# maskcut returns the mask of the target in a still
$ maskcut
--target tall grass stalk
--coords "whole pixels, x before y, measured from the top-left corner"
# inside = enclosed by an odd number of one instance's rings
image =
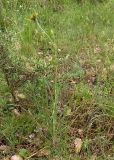
[[[54,42],[54,41],[49,35],[42,27],[38,21],[37,19],[36,22],[38,28],[39,28],[44,35],[48,38],[49,42],[51,42],[51,43],[54,48],[54,98],[52,104],[52,135],[53,139],[52,137],[53,141],[52,139],[53,143],[53,147],[54,146],[57,134],[56,136],[56,132],[57,120],[57,111],[58,97],[58,93],[57,78],[57,69],[58,71],[57,66],[57,46]]]

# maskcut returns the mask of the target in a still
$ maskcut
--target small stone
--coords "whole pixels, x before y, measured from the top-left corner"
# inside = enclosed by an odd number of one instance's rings
[[[12,112],[15,116],[19,117],[21,115],[19,111],[17,109],[13,109]]]
[[[18,155],[13,155],[10,160],[23,160],[23,158]]]

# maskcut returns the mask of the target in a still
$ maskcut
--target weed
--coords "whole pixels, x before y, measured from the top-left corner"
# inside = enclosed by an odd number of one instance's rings
[[[81,1],[67,0],[47,1],[43,0],[35,1],[21,0],[9,1],[5,0],[0,2],[0,41],[1,45],[0,52],[0,122],[0,145],[9,145],[11,148],[11,153],[18,153],[23,157],[33,159],[56,159],[60,160],[67,159],[71,160],[78,159],[101,159],[111,160],[113,156],[113,145],[114,137],[113,133],[114,129],[113,125],[114,121],[113,97],[114,93],[113,86],[114,75],[113,40],[114,26],[113,19],[114,5],[112,0],[100,3],[97,1]],[[76,155],[74,144],[75,138],[81,138],[83,143],[80,153]],[[16,109],[19,113],[18,118],[12,110]],[[5,158],[3,153],[0,158]]]

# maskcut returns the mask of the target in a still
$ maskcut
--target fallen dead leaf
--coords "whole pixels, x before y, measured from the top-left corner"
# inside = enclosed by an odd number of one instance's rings
[[[82,141],[80,138],[76,138],[74,142],[75,147],[75,151],[76,153],[80,153],[80,150],[81,152],[83,142]]]

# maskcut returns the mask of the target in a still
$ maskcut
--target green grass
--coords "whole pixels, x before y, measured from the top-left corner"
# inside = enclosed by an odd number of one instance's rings
[[[113,0],[108,1],[101,3],[86,1],[82,3],[78,3],[74,0],[66,0],[48,1],[42,0],[34,1],[24,0],[26,1],[17,0],[7,1],[5,0],[0,2],[1,6],[0,13],[0,42],[6,50],[4,54],[9,57],[7,62],[5,62],[7,70],[11,70],[11,65],[9,61],[10,58],[16,71],[12,70],[9,72],[9,78],[12,83],[16,82],[23,77],[23,74],[35,74],[35,78],[28,79],[18,87],[8,86],[5,78],[6,74],[3,73],[3,65],[0,65],[0,145],[4,144],[10,146],[10,153],[2,154],[0,158],[10,156],[15,153],[19,154],[21,149],[27,150],[26,158],[44,148],[48,149],[51,153],[47,156],[36,157],[31,157],[30,160],[44,159],[55,160],[84,160],[82,159],[92,160],[93,155],[95,155],[97,160],[109,160],[113,159],[114,153],[114,139],[113,135],[114,129],[113,125],[114,123],[114,88],[114,58],[113,54],[114,48],[114,21],[114,4]],[[82,150],[79,154],[75,154],[74,141],[77,138],[81,138],[83,142]],[[18,110],[21,116],[18,116],[13,112],[14,108]],[[7,60],[2,58],[0,54],[0,64]],[[83,130],[83,136],[80,135],[79,129]],[[16,102],[12,97],[12,91],[16,99]],[[24,95],[24,98],[18,96],[19,94]],[[30,138],[32,134],[34,134],[34,138]],[[18,70],[18,67],[21,71],[21,74]]]

